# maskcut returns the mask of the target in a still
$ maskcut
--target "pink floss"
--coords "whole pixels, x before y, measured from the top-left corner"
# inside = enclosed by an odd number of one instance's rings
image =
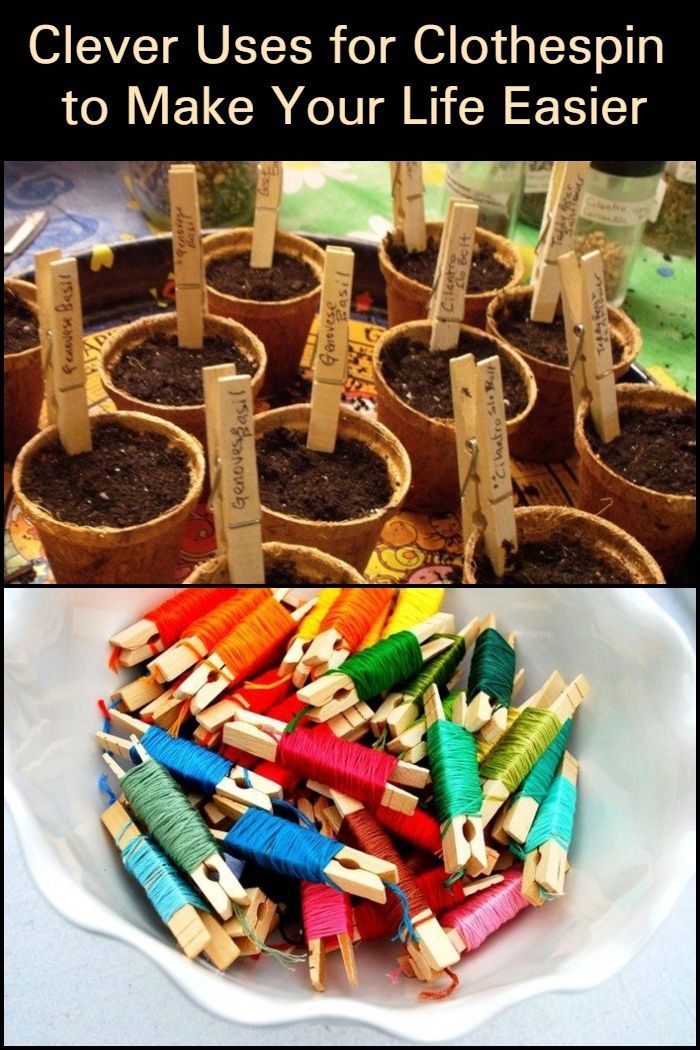
[[[327,938],[342,934],[352,933],[352,917],[349,896],[325,884],[301,881],[301,897],[303,928],[307,941]]]
[[[493,933],[529,905],[529,901],[521,895],[522,870],[513,868],[504,872],[504,881],[472,896],[441,914],[440,922],[444,929],[455,928],[467,946],[467,951],[474,951]]]

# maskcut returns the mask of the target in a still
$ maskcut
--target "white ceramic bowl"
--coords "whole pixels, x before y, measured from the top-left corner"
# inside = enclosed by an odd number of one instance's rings
[[[322,1018],[359,1019],[406,1039],[437,1043],[466,1033],[508,1005],[542,992],[587,988],[608,978],[635,954],[667,915],[693,867],[694,701],[693,654],[677,626],[641,590],[454,590],[444,604],[461,622],[493,608],[503,629],[518,631],[519,662],[527,671],[525,695],[537,688],[555,665],[567,679],[584,671],[593,690],[579,712],[571,746],[581,762],[580,803],[566,896],[540,909],[529,909],[458,966],[462,983],[451,998],[437,1003],[418,1002],[419,985],[405,979],[393,985],[386,975],[394,966],[395,945],[357,947],[361,988],[352,994],[340,973],[338,958],[330,959],[328,991],[322,996],[311,992],[303,965],[291,976],[272,961],[236,963],[226,978],[231,994],[222,993],[222,977],[205,965],[186,961],[124,870],[98,819],[104,801],[95,784],[103,767],[91,735],[100,725],[95,699],[108,694],[115,681],[106,667],[106,638],[169,593],[170,589],[82,589],[39,588],[6,592],[6,791],[30,869],[41,890],[59,911],[78,925],[122,939],[146,953],[190,996],[214,1013],[238,1022],[270,1024]]]

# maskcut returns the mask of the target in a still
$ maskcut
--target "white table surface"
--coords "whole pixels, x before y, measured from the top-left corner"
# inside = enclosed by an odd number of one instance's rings
[[[6,819],[4,837],[5,901],[5,1046],[303,1046],[406,1045],[360,1024],[301,1024],[290,1029],[238,1027],[214,1018],[184,998],[150,961],[126,945],[90,934],[67,923],[45,902],[29,876],[11,819]],[[695,967],[694,962],[695,882],[687,887],[671,915],[638,956],[610,981],[588,992],[542,996],[520,1004],[453,1045],[528,1046],[695,1046]],[[651,596],[671,612],[694,641],[694,593],[650,589]]]

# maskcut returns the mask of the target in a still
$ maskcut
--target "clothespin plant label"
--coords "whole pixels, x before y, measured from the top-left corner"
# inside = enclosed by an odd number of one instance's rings
[[[582,294],[582,309],[584,320],[584,364],[587,383],[592,398],[591,414],[595,426],[602,440],[606,443],[620,435],[620,429],[613,368],[613,361],[603,267],[601,254],[598,250],[582,257],[581,264]]]
[[[37,307],[44,387],[47,410],[47,418],[50,425],[56,422],[56,407],[53,356],[51,347],[52,297],[50,264],[60,259],[62,252],[58,249],[48,249],[36,253],[34,257],[35,280],[37,291]]]
[[[176,302],[179,345],[193,349],[202,348],[205,285],[203,278],[203,258],[201,242],[201,228],[196,170],[194,165],[173,165],[169,171],[169,178],[173,248],[173,260],[176,288]]]
[[[505,573],[507,551],[518,549],[513,504],[511,474],[499,357],[492,357],[477,363],[477,421],[479,498],[480,508],[485,520],[484,544],[486,552],[498,577]]]
[[[430,350],[450,349],[458,343],[460,326],[464,317],[464,302],[468,284],[478,216],[478,205],[451,199],[442,238],[429,310],[429,317],[433,322],[430,344]]]
[[[426,239],[424,201],[424,188],[421,161],[401,161],[392,163],[396,168],[392,167],[392,179],[394,206],[394,218],[397,219],[397,206],[401,222],[397,226],[397,232],[402,233],[407,249],[411,252],[425,251]]]
[[[268,268],[272,265],[279,207],[281,203],[283,170],[281,161],[260,161],[258,168],[258,175],[253,234],[251,249],[251,268]]]
[[[311,408],[307,446],[317,451],[333,453],[336,443],[342,390],[347,374],[348,348],[348,323],[354,266],[354,253],[349,249],[331,246],[327,249],[320,308],[319,330],[314,367],[314,376],[311,399]]]
[[[51,322],[54,386],[59,437],[66,452],[70,455],[92,450],[90,423],[85,385],[86,381],[81,299],[76,260],[72,257],[51,262]]]
[[[221,467],[222,512],[230,577],[232,583],[264,583],[260,503],[254,432],[254,411],[250,376],[242,375],[218,380],[219,396],[219,444]]]
[[[585,178],[591,161],[555,162],[552,174],[552,189],[547,202],[549,210],[545,213],[540,243],[538,247],[532,279],[534,286],[530,319],[551,324],[555,315],[560,293],[560,282],[557,264],[559,257],[573,248],[573,236]]]

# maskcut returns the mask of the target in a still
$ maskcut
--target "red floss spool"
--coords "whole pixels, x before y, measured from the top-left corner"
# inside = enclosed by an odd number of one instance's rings
[[[504,871],[504,881],[468,898],[462,903],[444,912],[440,918],[443,928],[456,930],[464,943],[466,952],[474,951],[493,933],[527,907],[530,903],[521,895],[522,870],[514,868]]]
[[[444,868],[438,867],[414,877],[418,890],[424,897],[430,910],[436,915],[465,900],[461,883],[458,882],[448,887],[443,884],[449,877]],[[377,905],[369,900],[356,901],[353,911],[355,925],[363,942],[375,940],[392,935],[396,928],[386,907]]]
[[[439,824],[432,815],[418,807],[411,816],[385,806],[380,805],[372,811],[378,821],[395,836],[437,857],[442,856],[442,842]]]
[[[293,732],[282,735],[277,745],[277,759],[280,764],[295,772],[300,778],[315,779],[374,808],[380,805],[388,782],[398,763],[397,757],[368,749],[362,745],[340,739],[329,733],[319,733],[312,730],[297,728]]]

